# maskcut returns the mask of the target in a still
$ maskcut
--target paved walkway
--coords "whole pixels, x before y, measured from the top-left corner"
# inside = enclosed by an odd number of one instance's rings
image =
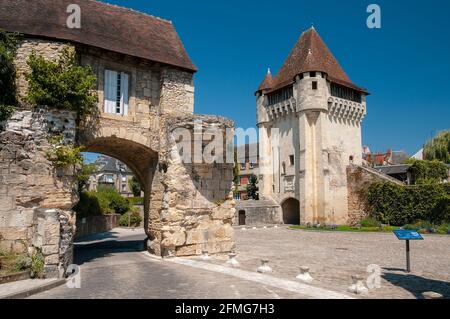
[[[367,233],[319,232],[290,230],[286,227],[279,228],[236,230],[237,250],[240,266],[236,269],[224,266],[228,256],[215,256],[208,261],[203,261],[198,257],[160,260],[142,251],[144,235],[142,231],[119,230],[85,239],[76,245],[76,261],[81,267],[81,289],[69,289],[65,285],[37,295],[31,298],[226,298],[234,299],[247,298],[333,298],[360,297],[347,292],[353,273],[368,277],[367,266],[373,264],[379,265],[381,269],[381,287],[370,291],[364,298],[420,298],[424,291],[435,291],[450,299],[450,236],[426,236],[424,241],[411,243],[412,273],[405,273],[405,243],[398,241],[393,234]],[[309,266],[314,280],[312,284],[305,284],[296,280],[300,266]],[[256,270],[262,257],[269,259],[273,272],[269,274],[257,274]]]
[[[241,263],[241,269],[254,270],[260,265],[260,258],[268,258],[273,271],[272,275],[279,278],[292,279],[299,275],[299,266],[308,266],[311,270],[311,274],[315,279],[312,285],[344,293],[351,284],[351,274],[359,274],[368,277],[367,266],[374,264],[381,266],[381,288],[370,291],[368,298],[420,298],[423,291],[434,291],[443,294],[446,298],[450,298],[450,236],[424,235],[425,241],[411,242],[411,253],[412,273],[408,274],[404,271],[406,266],[405,255],[405,242],[401,242],[391,233],[362,233],[305,231],[291,230],[284,226],[279,228],[236,230],[236,234],[238,259]],[[223,263],[227,256],[223,256],[216,263]]]
[[[296,291],[283,289],[270,284],[247,280],[231,275],[213,271],[196,266],[181,264],[171,260],[163,260],[148,256],[147,253],[142,252],[142,243],[145,236],[142,232],[136,232],[131,235],[120,236],[116,234],[107,240],[101,236],[77,244],[76,253],[76,261],[81,267],[81,289],[71,289],[64,285],[31,297],[32,298],[58,299],[97,298],[138,298],[199,299],[210,298],[215,299],[226,298],[233,299],[248,298],[252,299],[297,298],[308,298],[312,296]]]
[[[33,290],[37,289],[41,289],[48,286],[52,286],[54,284],[60,283],[59,279],[26,279],[28,280],[23,280],[2,284],[0,286],[0,299],[10,298],[19,294],[23,297],[27,293]]]

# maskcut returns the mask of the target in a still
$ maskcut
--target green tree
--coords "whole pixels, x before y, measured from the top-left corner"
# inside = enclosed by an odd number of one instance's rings
[[[235,147],[234,152],[234,160],[233,175],[234,193],[236,194],[238,191],[239,184],[240,166],[237,159],[237,150]]]
[[[0,121],[6,121],[14,111],[17,105],[15,80],[16,74],[14,63],[14,58],[16,54],[19,35],[14,33],[10,33],[0,30],[0,106]]]
[[[81,192],[88,189],[89,187],[89,182],[90,176],[95,174],[98,172],[98,168],[96,164],[92,163],[89,164],[83,163],[80,172],[77,177],[78,187],[78,191]]]
[[[62,109],[66,109],[76,111],[78,116],[78,122],[87,115],[96,112],[96,107],[97,97],[95,92],[96,78],[90,66],[79,66],[77,63],[76,54],[73,49],[66,48],[61,53],[59,61],[50,61],[33,53],[27,62],[31,69],[31,73],[26,76],[29,83],[29,90],[27,98],[28,102],[38,105],[44,105]]]
[[[442,181],[448,178],[449,166],[440,161],[436,160],[428,161],[430,160],[419,160],[411,159],[407,161],[408,164],[412,164],[410,170],[412,177],[412,183],[416,185],[425,184],[429,184],[442,183]]]
[[[424,159],[427,160],[438,160],[447,164],[450,164],[450,130],[447,130],[440,133],[434,138],[426,144],[423,151]]]
[[[138,180],[134,175],[128,182],[130,188],[132,192],[135,197],[140,197],[141,195],[142,189],[140,184]]]
[[[247,195],[249,199],[258,200],[259,198],[257,183],[257,178],[255,175],[251,175],[249,178],[249,182],[247,186]]]

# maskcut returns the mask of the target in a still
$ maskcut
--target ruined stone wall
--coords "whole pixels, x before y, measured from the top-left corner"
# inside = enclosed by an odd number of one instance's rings
[[[371,184],[379,182],[388,182],[401,185],[402,183],[397,180],[368,167],[357,165],[351,165],[347,167],[347,179],[348,201],[348,220],[347,224],[352,225],[356,225],[363,219],[368,217],[367,191]]]
[[[45,259],[47,276],[57,276],[58,272],[71,258],[75,219],[74,214],[70,211],[77,198],[76,193],[73,187],[76,171],[75,167],[55,168],[47,156],[51,146],[47,139],[49,133],[62,133],[67,142],[73,142],[75,137],[75,114],[67,111],[50,110],[46,108],[38,108],[33,110],[19,110],[11,118],[0,133],[0,247],[4,249],[33,254],[36,248],[41,249]]]
[[[275,201],[269,200],[260,200],[256,201],[252,200],[248,200],[246,201],[237,201],[236,205],[235,214],[233,220],[233,225],[239,225],[239,214],[241,211],[245,212],[246,221],[246,225],[250,226],[254,226],[270,224],[283,224],[283,215],[281,207]]]
[[[161,112],[165,114],[193,114],[194,108],[194,94],[193,73],[182,71],[177,69],[169,68],[163,68],[161,75],[161,97],[160,104]]]
[[[234,247],[232,220],[235,208],[232,191],[233,179],[233,163],[185,163],[180,160],[174,138],[170,133],[177,128],[184,127],[192,131],[195,120],[202,120],[204,131],[211,127],[219,127],[224,137],[224,150],[226,138],[226,128],[233,128],[233,123],[229,121],[215,117],[201,116],[183,116],[179,117],[171,117],[167,129],[168,134],[165,146],[161,149],[158,175],[159,179],[154,186],[152,199],[161,198],[161,207],[153,200],[150,216],[160,217],[160,239],[161,255],[166,256],[178,256],[199,255],[205,250],[212,254],[230,252]],[[206,139],[203,143],[203,148],[210,142]],[[160,215],[156,212],[160,208]]]

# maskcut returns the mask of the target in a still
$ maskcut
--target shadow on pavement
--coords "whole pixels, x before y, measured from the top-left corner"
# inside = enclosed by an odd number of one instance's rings
[[[120,234],[119,232],[113,231],[109,231],[107,232],[89,235],[88,236],[80,237],[75,239],[75,243],[95,241],[107,239],[110,239],[119,238]]]
[[[89,243],[82,244],[78,244],[74,246],[74,260],[75,264],[80,265],[93,260],[110,256],[114,254],[129,252],[136,252],[145,251],[146,236],[134,236],[127,239],[118,239]]]
[[[423,299],[422,293],[429,291],[432,291],[441,294],[446,299],[450,299],[450,283],[448,282],[430,279],[410,274],[383,273],[382,278],[388,281],[392,284],[396,286],[400,287],[410,292],[418,299]]]

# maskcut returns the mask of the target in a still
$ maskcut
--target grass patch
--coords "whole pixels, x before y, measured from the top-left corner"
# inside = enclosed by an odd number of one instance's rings
[[[28,270],[31,266],[31,259],[25,254],[18,254],[10,252],[0,251],[0,276],[4,276],[13,274]]]
[[[353,226],[341,225],[343,226],[329,227],[319,227],[297,226],[291,226],[290,229],[297,230],[315,231],[342,232],[391,232],[395,230],[401,228],[399,227],[390,226],[370,227],[351,227]]]

